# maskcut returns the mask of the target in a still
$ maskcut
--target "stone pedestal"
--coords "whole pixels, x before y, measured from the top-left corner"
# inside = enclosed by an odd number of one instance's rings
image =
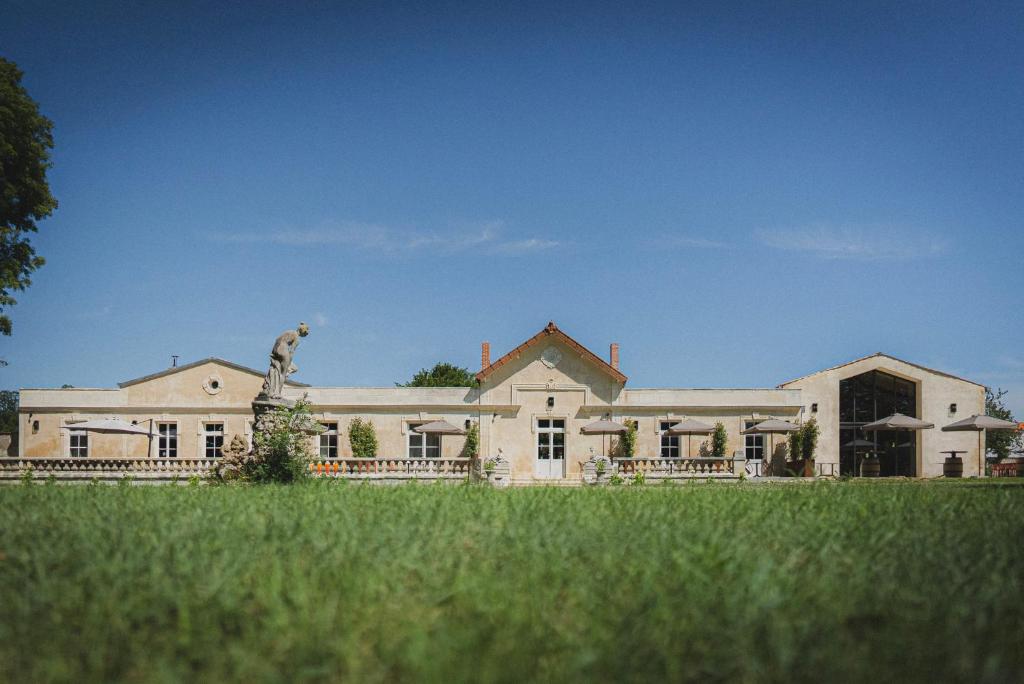
[[[511,482],[511,466],[510,462],[499,455],[493,459],[494,467],[490,472],[485,472],[487,480],[492,486],[502,488],[510,486]]]
[[[591,456],[583,465],[583,481],[587,484],[605,484],[614,473],[615,466],[611,459],[605,456]],[[599,462],[602,466],[598,466]]]

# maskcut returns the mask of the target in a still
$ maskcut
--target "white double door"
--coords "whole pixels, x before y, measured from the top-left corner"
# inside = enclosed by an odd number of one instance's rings
[[[565,448],[565,419],[537,419],[536,438],[535,476],[541,478],[564,478]]]

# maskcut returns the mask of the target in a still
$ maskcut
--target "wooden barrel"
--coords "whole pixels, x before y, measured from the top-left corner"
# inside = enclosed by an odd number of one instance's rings
[[[876,458],[867,458],[861,462],[861,477],[880,477],[880,461]]]
[[[944,477],[953,478],[961,478],[963,475],[963,460],[959,457],[947,457],[943,465],[943,473]]]

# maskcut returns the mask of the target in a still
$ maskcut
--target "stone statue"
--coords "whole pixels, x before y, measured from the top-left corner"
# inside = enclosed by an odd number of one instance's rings
[[[270,365],[258,400],[267,401],[283,401],[282,391],[288,376],[298,370],[292,362],[299,340],[309,334],[309,327],[304,323],[300,323],[297,329],[285,331],[276,340],[270,355]]]

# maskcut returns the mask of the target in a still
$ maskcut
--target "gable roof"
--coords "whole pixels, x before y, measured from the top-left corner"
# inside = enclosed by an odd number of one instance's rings
[[[118,388],[123,388],[153,380],[197,367],[207,363],[214,363],[228,368],[260,377],[264,377],[266,373],[216,357],[209,357],[190,363],[172,367],[162,371],[130,380],[118,383]],[[309,385],[288,379],[286,385],[300,387],[309,387]]]
[[[556,339],[580,354],[584,358],[595,364],[602,371],[623,384],[627,381],[627,376],[559,329],[552,320],[538,333],[503,356],[487,367],[480,370],[475,376],[477,380],[481,381],[504,365],[517,358],[528,349],[544,341],[551,339]]]
[[[907,361],[882,352],[877,352],[872,354],[841,364],[796,378],[792,380],[781,383],[776,387],[781,388],[798,381],[823,373],[832,371],[870,359],[878,357],[882,357],[920,369],[934,374],[983,387],[986,385],[941,371]]]

